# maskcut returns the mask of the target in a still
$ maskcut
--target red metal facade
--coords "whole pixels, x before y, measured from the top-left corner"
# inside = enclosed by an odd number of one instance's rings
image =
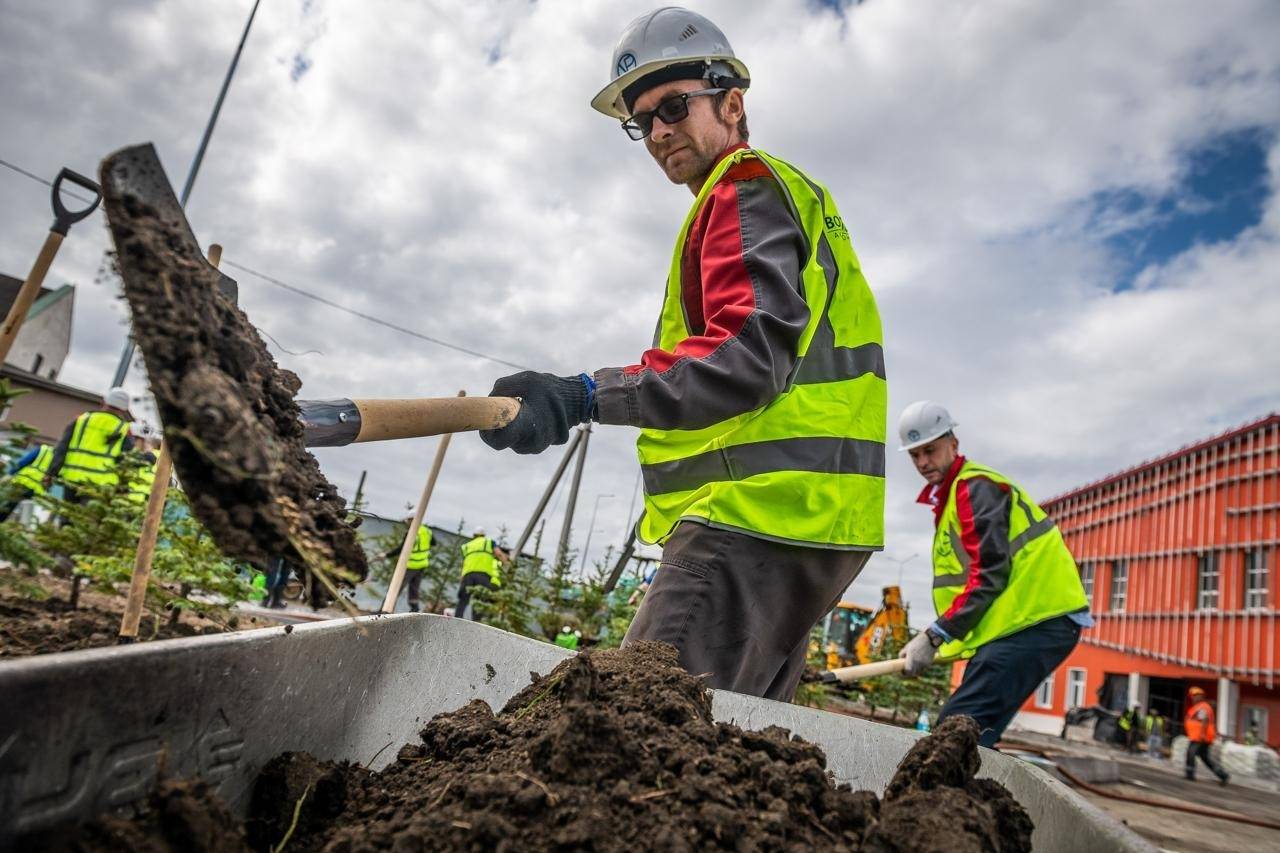
[[[1276,584],[1280,537],[1280,414],[1270,416],[1044,502],[1044,509],[1056,520],[1080,568],[1096,623],[1055,676],[1049,704],[1044,693],[1025,704],[1024,711],[1058,715],[1079,701],[1081,670],[1085,671],[1084,705],[1091,704],[1105,676],[1129,673],[1202,685],[1215,697],[1221,678],[1235,683],[1240,709],[1264,709],[1267,731],[1257,733],[1273,744],[1280,743],[1280,682]]]

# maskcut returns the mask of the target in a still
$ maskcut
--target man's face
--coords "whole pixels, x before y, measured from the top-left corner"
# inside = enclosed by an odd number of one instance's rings
[[[954,435],[947,435],[908,451],[917,471],[930,485],[937,485],[941,483],[958,454],[958,441]]]
[[[736,123],[741,113],[741,93],[735,89],[726,95],[721,110],[716,110],[717,95],[699,96],[687,99],[688,117],[670,126],[655,116],[651,134],[645,141],[646,148],[672,183],[699,185],[714,166],[718,155],[737,141]],[[647,91],[635,101],[633,113],[650,111],[666,100],[684,93],[708,88],[706,80],[679,80],[661,85]]]

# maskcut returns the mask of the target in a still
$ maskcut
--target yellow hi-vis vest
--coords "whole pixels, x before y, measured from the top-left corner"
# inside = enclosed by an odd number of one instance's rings
[[[493,540],[484,536],[478,536],[464,544],[461,549],[464,558],[461,572],[463,576],[475,572],[481,572],[489,575],[495,586],[500,585],[501,581],[499,560],[493,555],[494,545]]]
[[[132,479],[129,483],[129,499],[136,503],[145,504],[149,498],[156,478],[156,462],[144,462],[135,471]]]
[[[11,476],[10,482],[20,487],[28,489],[34,494],[44,494],[43,478],[47,474],[53,453],[52,448],[47,445],[40,445],[37,455],[32,461],[15,471]]]
[[[91,411],[80,415],[74,423],[72,434],[59,475],[64,481],[74,484],[88,482],[102,484],[111,484],[117,482],[116,463],[122,452],[122,445],[129,432],[129,423],[113,413],[105,411]]]
[[[800,284],[811,315],[799,343],[798,360],[784,392],[763,407],[701,429],[643,429],[636,444],[645,482],[645,512],[636,530],[644,543],[665,542],[681,519],[695,519],[710,525],[788,543],[840,549],[877,550],[882,548],[887,394],[879,313],[830,192],[789,164],[757,149],[741,149],[723,158],[707,178],[676,239],[655,346],[670,351],[690,334],[681,302],[681,259],[690,228],[717,181],[733,166],[753,157],[770,169],[809,244]]]
[[[943,615],[964,589],[969,576],[970,558],[961,540],[956,494],[960,482],[976,477],[984,477],[1009,489],[1012,498],[1009,528],[1010,572],[1006,588],[997,596],[978,623],[966,636],[943,644],[938,650],[942,658],[971,657],[982,645],[1055,617],[1087,608],[1088,604],[1075,561],[1053,520],[1014,483],[993,470],[966,460],[953,482],[935,532],[933,547],[933,599],[937,615]]]
[[[406,564],[407,570],[425,570],[429,563],[432,540],[432,534],[430,529],[425,523],[419,526],[413,548]]]

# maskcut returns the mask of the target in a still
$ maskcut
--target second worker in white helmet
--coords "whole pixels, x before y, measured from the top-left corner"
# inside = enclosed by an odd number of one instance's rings
[[[933,508],[935,529],[932,556],[932,595],[937,619],[903,649],[908,677],[917,675],[937,658],[969,660],[961,683],[943,707],[938,720],[961,714],[975,718],[981,730],[980,745],[993,747],[1022,704],[1076,646],[1083,628],[1093,624],[1077,568],[1057,526],[1022,488],[1003,475],[960,454],[955,421],[945,407],[927,400],[908,405],[899,419],[900,450],[909,453],[915,469],[927,482],[917,501]]]
[[[627,137],[643,144],[668,181],[691,191],[695,200],[671,253],[657,338],[634,364],[561,377],[527,371],[497,381],[492,394],[522,398],[521,412],[509,427],[481,434],[493,448],[533,454],[566,441],[571,427],[589,420],[640,428],[637,446],[645,492],[645,512],[636,529],[641,541],[663,543],[662,564],[625,640],[661,640],[677,646],[682,664],[713,687],[789,701],[801,676],[810,629],[834,604],[883,541],[884,453],[887,391],[878,311],[831,193],[792,164],[749,145],[744,96],[752,77],[716,24],[687,10],[667,6],[627,25],[610,58],[609,81],[591,102],[596,111],[619,121]]]

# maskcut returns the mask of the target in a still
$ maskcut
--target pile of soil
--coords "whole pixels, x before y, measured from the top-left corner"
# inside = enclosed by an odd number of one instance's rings
[[[325,569],[330,578],[344,571],[361,580],[368,571],[364,554],[345,515],[345,503],[305,447],[299,409],[293,400],[302,383],[294,373],[279,368],[253,325],[232,301],[219,293],[220,274],[207,263],[187,225],[149,145],[111,154],[100,167],[105,206],[116,249],[116,260],[132,315],[132,334],[142,352],[175,469],[189,497],[192,510],[227,556],[262,566],[279,555],[298,565]],[[324,583],[311,585],[321,595]]]
[[[480,700],[429,721],[418,742],[403,747],[391,765],[377,774],[347,763],[319,762],[307,754],[286,753],[271,761],[259,775],[242,837],[236,829],[209,846],[200,846],[190,818],[162,821],[149,816],[129,829],[156,827],[146,845],[101,821],[60,836],[67,850],[120,850],[128,843],[147,850],[266,850],[286,839],[288,850],[364,851],[383,850],[591,850],[807,849],[881,851],[1029,851],[1032,825],[1025,812],[998,782],[976,779],[978,727],[966,717],[947,720],[906,755],[883,799],[833,783],[822,750],[776,727],[753,733],[712,719],[709,691],[680,668],[672,647],[642,642],[626,649],[580,654],[521,691],[496,715]],[[152,807],[169,815],[219,808],[202,788],[184,788],[187,805],[177,808],[171,786]]]
[[[82,592],[80,605],[73,610],[65,598],[51,598],[36,600],[23,596],[0,594],[0,659],[116,645],[123,612],[86,601],[89,596]],[[176,625],[170,625],[167,618],[160,619],[158,633],[154,616],[144,613],[139,632],[139,639],[163,639],[221,633],[226,629],[204,620],[191,625],[195,617],[188,614]]]

